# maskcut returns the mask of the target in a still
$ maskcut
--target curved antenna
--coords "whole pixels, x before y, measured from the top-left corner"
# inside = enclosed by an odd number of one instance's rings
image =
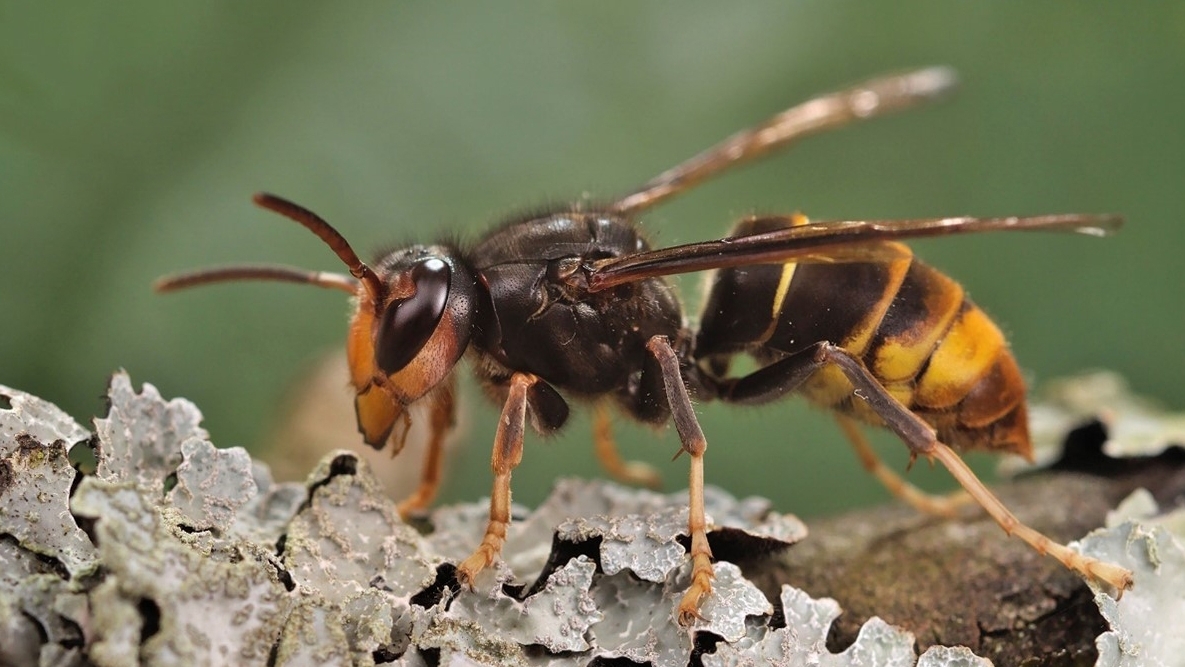
[[[253,200],[256,205],[280,214],[300,224],[311,231],[330,247],[347,266],[351,274],[361,282],[376,304],[381,303],[385,292],[383,282],[371,268],[362,262],[342,235],[320,216],[290,201],[268,193],[258,193],[253,196]],[[296,280],[293,282],[312,282]]]
[[[162,277],[154,283],[154,290],[162,293],[219,282],[247,280],[264,280],[306,284],[345,291],[356,295],[359,284],[358,280],[342,274],[306,270],[287,266],[269,265],[234,265],[204,269]]]
[[[666,171],[611,205],[610,210],[617,213],[631,213],[652,207],[731,167],[745,163],[807,136],[941,99],[951,93],[957,84],[957,77],[953,69],[946,67],[931,67],[901,74],[877,78],[851,88],[814,98],[790,108],[749,129],[739,132],[701,153]]]

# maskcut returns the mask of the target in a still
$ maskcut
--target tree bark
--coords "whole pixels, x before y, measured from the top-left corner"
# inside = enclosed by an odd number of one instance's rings
[[[1083,579],[1015,539],[1009,539],[985,513],[970,505],[961,519],[947,520],[924,516],[903,505],[889,505],[808,522],[810,535],[777,558],[745,562],[745,574],[774,600],[782,584],[791,584],[816,597],[834,597],[845,611],[832,627],[827,643],[833,652],[852,644],[861,625],[873,615],[913,632],[920,652],[932,645],[964,645],[998,665],[1094,665],[1097,654],[1093,640],[1107,627]],[[1051,469],[998,486],[994,490],[1022,521],[1060,542],[1071,541],[1104,524],[1107,513],[1136,488],[1148,488],[1167,511],[1185,490],[1185,467],[1181,448],[1172,447],[1156,457],[1112,460],[1101,453],[1101,440],[1081,432],[1067,444],[1067,455]]]

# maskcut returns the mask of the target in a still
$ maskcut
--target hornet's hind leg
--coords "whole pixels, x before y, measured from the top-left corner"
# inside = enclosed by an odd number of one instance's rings
[[[855,450],[864,468],[879,480],[891,494],[922,513],[948,518],[952,518],[957,515],[959,509],[972,502],[973,498],[964,491],[946,495],[934,495],[920,489],[903,478],[887,466],[872,448],[856,420],[848,416],[836,413],[836,419]]]
[[[661,488],[662,484],[661,478],[656,470],[645,462],[622,459],[613,436],[611,415],[607,405],[602,401],[595,406],[593,417],[593,430],[595,450],[600,464],[614,479],[627,484],[655,489]]]
[[[974,500],[980,504],[1009,535],[1016,535],[1039,553],[1050,555],[1067,567],[1094,581],[1110,587],[1119,595],[1133,585],[1132,573],[1122,567],[1079,554],[1020,522],[978,478],[954,451],[938,440],[934,429],[895,398],[881,385],[858,358],[834,344],[822,342],[743,377],[720,382],[719,396],[721,400],[743,403],[763,403],[792,392],[816,371],[830,363],[839,367],[860,395],[893,432],[907,444],[913,457],[922,456],[940,461]]]

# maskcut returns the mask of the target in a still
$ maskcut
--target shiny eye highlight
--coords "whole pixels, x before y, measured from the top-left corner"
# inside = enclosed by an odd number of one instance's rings
[[[395,300],[388,304],[382,315],[375,341],[375,361],[379,368],[389,375],[399,371],[414,359],[428,341],[435,330],[444,312],[450,288],[451,270],[448,264],[441,259],[433,257],[419,262],[410,269],[410,276],[416,287],[415,293],[408,298]]]

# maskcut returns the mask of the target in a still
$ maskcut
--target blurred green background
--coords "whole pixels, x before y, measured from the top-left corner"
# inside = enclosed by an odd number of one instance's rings
[[[347,307],[340,293],[272,284],[227,285],[161,298],[148,289],[155,276],[181,269],[227,262],[267,261],[340,271],[334,256],[304,230],[250,205],[250,194],[266,188],[324,214],[361,250],[458,232],[470,240],[505,214],[550,201],[621,193],[727,135],[814,94],[897,69],[946,63],[959,69],[964,87],[952,102],[836,132],[713,182],[649,214],[645,225],[661,245],[716,237],[749,211],[804,211],[818,219],[1117,210],[1130,222],[1120,235],[1103,241],[1067,235],[1000,235],[916,243],[925,259],[955,275],[1008,332],[1021,363],[1036,381],[1095,367],[1118,369],[1141,392],[1183,409],[1185,142],[1185,4],[899,2],[329,3],[302,1],[163,3],[142,0],[105,4],[0,3],[0,382],[41,395],[80,417],[101,413],[106,376],[117,367],[201,406],[216,444],[255,444],[280,417],[279,400],[319,353],[342,345]],[[710,441],[708,479],[736,493],[772,496],[783,509],[810,515],[884,498],[884,491],[860,470],[829,418],[793,401],[761,409],[700,409]],[[515,480],[516,500],[535,504],[557,474],[598,474],[585,417],[554,442],[531,439]],[[488,493],[488,454],[495,412],[469,385],[464,451],[446,485],[446,499],[475,498]],[[658,463],[672,488],[681,486],[687,463],[667,464],[677,440],[622,426],[623,451]],[[943,489],[946,476],[919,469],[913,477]],[[903,446],[881,439],[900,466]],[[682,290],[694,302],[698,283],[692,278]]]

